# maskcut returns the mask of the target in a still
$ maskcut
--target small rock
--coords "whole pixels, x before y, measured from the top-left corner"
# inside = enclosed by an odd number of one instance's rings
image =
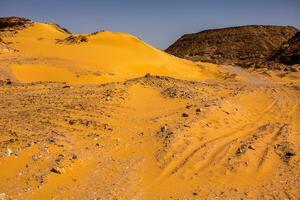
[[[187,117],[190,116],[186,113],[183,113],[182,116],[183,117]]]
[[[51,143],[55,143],[56,142],[55,138],[51,137],[49,139],[48,137],[48,142]]]
[[[13,82],[9,80],[11,79],[7,79],[6,82],[7,85],[11,85],[12,83]]]
[[[63,154],[59,154],[55,160],[56,163],[58,164],[62,164],[64,160],[64,155]]]
[[[37,155],[33,155],[32,158],[32,160],[36,161],[39,160],[39,156]]]
[[[197,112],[202,112],[202,109],[201,108],[197,108],[196,111]]]
[[[291,67],[291,71],[294,72],[299,72],[299,69],[296,67]]]
[[[289,161],[291,157],[295,156],[296,154],[292,151],[288,151],[283,155],[285,156],[283,156],[285,161]]]
[[[235,153],[238,155],[242,154],[244,151],[242,148],[238,148],[237,152]]]
[[[65,169],[64,168],[56,167],[58,166],[54,167],[50,170],[50,171],[54,173],[59,174],[65,173]]]
[[[110,131],[114,130],[113,129],[112,127],[107,124],[104,124],[104,129]]]
[[[67,88],[71,88],[71,86],[67,85],[63,86],[62,88],[66,89]]]
[[[75,154],[72,154],[71,159],[73,160],[75,160],[79,157]]]
[[[106,101],[110,101],[112,98],[109,96],[107,96],[106,99]]]
[[[192,105],[187,105],[186,108],[188,109],[192,107]]]
[[[165,125],[161,127],[161,132],[166,132],[168,129],[169,128]]]
[[[210,107],[210,104],[206,103],[203,105],[206,107]]]
[[[255,147],[251,145],[248,147],[248,148],[252,150],[255,150]]]
[[[145,76],[145,78],[150,78],[151,76],[150,72],[149,74],[148,72]]]
[[[38,175],[34,177],[36,181],[40,182],[38,183],[43,183],[44,181],[44,177],[42,175]]]
[[[14,153],[13,152],[11,149],[7,148],[5,154],[6,156],[10,156]]]

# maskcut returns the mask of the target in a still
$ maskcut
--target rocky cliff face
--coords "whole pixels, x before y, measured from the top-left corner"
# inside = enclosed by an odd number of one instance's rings
[[[248,26],[234,27],[220,29],[208,30],[192,34],[187,34],[183,36],[168,48],[165,51],[179,57],[195,61],[200,61],[224,64],[230,64],[239,65],[245,67],[257,67],[264,62],[285,42],[286,42],[295,35],[298,30],[296,28],[289,26],[273,26],[252,25]]]
[[[276,61],[274,62],[281,63],[287,65],[291,65],[300,64],[300,32],[297,32],[291,39],[284,43],[282,45],[279,49],[279,50],[274,53],[270,58],[269,60],[272,61]]]

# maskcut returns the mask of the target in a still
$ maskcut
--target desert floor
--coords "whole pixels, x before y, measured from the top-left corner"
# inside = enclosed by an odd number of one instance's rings
[[[39,24],[20,32],[18,36],[5,38],[7,42],[19,52],[5,53],[0,55],[0,160],[0,199],[151,199],[300,199],[300,72],[273,72],[266,70],[258,70],[252,71],[230,66],[219,66],[201,63],[194,63],[176,58],[144,44],[133,37],[104,32],[97,36],[88,36],[90,41],[86,44],[64,45],[54,43],[54,38],[63,38],[67,36],[45,25]],[[122,43],[119,52],[114,50],[114,45]],[[107,55],[97,56],[97,50],[104,54],[108,51]],[[117,58],[107,58],[113,52]],[[97,40],[102,46],[98,50]],[[104,65],[97,66],[100,61]],[[135,50],[141,54],[135,55]]]

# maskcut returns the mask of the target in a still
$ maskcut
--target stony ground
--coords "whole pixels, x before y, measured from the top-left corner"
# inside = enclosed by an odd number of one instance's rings
[[[87,85],[69,85],[61,83],[42,82],[25,84],[6,81],[1,81],[0,92],[0,199],[217,199],[297,199],[300,195],[300,127],[299,86],[295,84],[274,83],[264,79],[255,79],[239,80],[236,75],[228,73],[224,80],[195,82],[148,75],[144,77],[118,83]],[[251,76],[246,72],[239,76]]]

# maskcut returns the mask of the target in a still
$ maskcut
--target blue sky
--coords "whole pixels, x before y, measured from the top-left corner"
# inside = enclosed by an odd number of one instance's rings
[[[300,29],[300,0],[198,0],[151,0],[147,1],[143,0],[42,0],[0,0],[0,16],[21,16],[29,18],[33,20],[45,22],[55,22],[65,27],[75,33],[87,33],[105,29],[113,31],[117,31],[128,32],[159,48],[163,49],[167,47],[179,37],[185,33],[197,32],[206,29],[251,24],[292,25]]]

